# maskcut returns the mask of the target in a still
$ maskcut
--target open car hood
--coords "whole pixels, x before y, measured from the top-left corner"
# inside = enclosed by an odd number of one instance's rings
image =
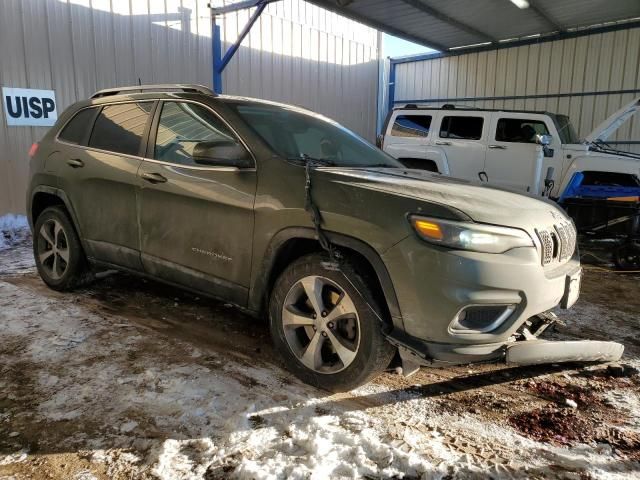
[[[612,115],[603,122],[585,138],[585,142],[592,143],[599,140],[601,141],[605,141],[624,123],[640,109],[640,97],[638,97]]]

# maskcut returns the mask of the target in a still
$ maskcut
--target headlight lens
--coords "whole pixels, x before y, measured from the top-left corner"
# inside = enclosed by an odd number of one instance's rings
[[[444,220],[417,216],[411,216],[410,221],[417,234],[424,240],[430,243],[450,248],[489,253],[503,253],[516,247],[533,247],[534,243],[530,236],[524,231],[515,228],[501,227],[490,225]]]

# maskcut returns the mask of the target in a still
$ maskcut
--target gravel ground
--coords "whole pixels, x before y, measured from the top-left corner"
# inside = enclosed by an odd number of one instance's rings
[[[46,288],[35,272],[28,237],[16,234],[0,245],[0,479],[89,479],[346,478],[640,478],[640,342],[637,336],[640,311],[639,276],[611,273],[587,266],[581,299],[570,312],[558,312],[564,322],[551,336],[558,338],[612,339],[626,344],[624,359],[618,365],[556,365],[532,368],[479,365],[440,369],[425,369],[407,379],[389,371],[370,384],[347,394],[331,395],[300,383],[285,370],[269,339],[267,326],[224,304],[123,274],[112,274],[75,293],[61,294]]]

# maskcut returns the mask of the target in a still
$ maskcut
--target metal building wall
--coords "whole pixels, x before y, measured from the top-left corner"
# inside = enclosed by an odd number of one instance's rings
[[[100,88],[141,83],[198,83],[212,86],[211,23],[207,0],[0,0],[0,86],[55,90],[58,113],[77,100],[86,98]],[[370,139],[374,138],[377,82],[377,37],[375,31],[321,10],[300,0],[285,0],[270,6],[225,71],[223,92],[271,99],[303,105],[329,115]],[[7,127],[5,115],[0,106],[0,213],[24,213],[26,188],[28,179],[28,148],[47,131],[42,127]],[[231,42],[248,17],[247,11],[224,18],[225,41]]]
[[[240,50],[227,67],[223,76],[223,93],[244,95],[295,104],[319,112],[337,120],[371,141],[375,140],[378,84],[378,31],[301,0],[284,0],[269,5],[244,41]],[[250,11],[226,15],[221,23],[223,41],[227,47],[234,41],[248,20]]]
[[[569,115],[580,136],[584,136],[614,112],[640,95],[640,28],[633,28],[522,46],[395,64],[395,105],[406,103],[421,103],[437,105],[452,103],[484,108],[544,110]],[[619,129],[613,141],[640,141],[640,119],[637,115]],[[640,152],[639,144],[619,144],[617,148]],[[629,91],[629,93],[591,94],[588,93]],[[564,94],[584,94],[588,95],[564,96]],[[543,98],[529,98],[535,95]]]

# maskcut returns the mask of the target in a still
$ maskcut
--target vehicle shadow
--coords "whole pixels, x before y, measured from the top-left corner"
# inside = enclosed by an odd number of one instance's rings
[[[336,409],[344,412],[397,404],[421,398],[437,398],[459,393],[506,384],[522,380],[532,379],[579,368],[578,364],[565,364],[561,365],[550,365],[511,367],[460,376],[430,383],[413,384],[408,386],[373,393],[359,394],[357,390],[351,395],[332,395],[329,391],[324,401],[318,403],[315,408],[328,411]],[[274,412],[262,415],[266,418],[277,416],[279,412]]]

